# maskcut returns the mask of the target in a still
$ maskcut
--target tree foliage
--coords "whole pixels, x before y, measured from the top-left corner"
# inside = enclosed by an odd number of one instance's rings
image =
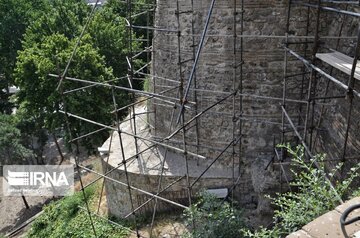
[[[18,95],[18,99],[20,107],[18,113],[23,118],[30,118],[35,117],[36,128],[40,129],[44,127],[52,131],[60,127],[65,127],[64,123],[65,121],[63,116],[56,112],[60,110],[64,110],[64,106],[68,111],[73,112],[82,117],[108,125],[111,121],[111,116],[110,111],[113,110],[111,92],[109,89],[102,87],[92,87],[85,90],[80,90],[74,93],[68,94],[64,99],[65,104],[62,103],[62,98],[59,92],[55,90],[59,82],[56,78],[49,77],[48,73],[57,72],[64,68],[71,54],[77,38],[70,40],[61,34],[55,34],[44,38],[43,43],[34,45],[33,47],[27,48],[19,54],[15,75],[17,84],[21,89]],[[105,62],[96,49],[90,44],[91,38],[86,35],[73,58],[72,65],[69,69],[68,75],[77,78],[83,78],[90,81],[102,82],[113,80],[112,69],[105,66]],[[77,119],[69,118],[73,135],[78,136],[99,129],[98,127],[89,123],[85,123]],[[108,135],[99,133],[97,136],[91,137],[84,142],[89,146],[99,144]],[[72,89],[84,86],[80,83],[67,80],[64,80],[63,85],[64,90]]]
[[[12,71],[15,64],[16,59],[17,55],[17,51],[22,48],[21,42],[26,29],[29,24],[39,15],[40,11],[44,9],[46,4],[41,0],[35,0],[31,1],[23,0],[1,0],[0,3],[0,52],[2,63],[0,67],[0,72],[4,73],[7,77],[11,77]]]
[[[128,34],[125,27],[125,19],[121,15],[117,15],[111,5],[106,4],[103,8],[98,9],[93,16],[86,31],[92,38],[91,43],[93,47],[98,49],[100,54],[105,58],[106,67],[113,67],[113,72],[116,77],[121,77],[127,75],[127,65],[125,56],[128,54]],[[51,6],[49,12],[41,15],[26,31],[24,42],[24,48],[32,47],[35,44],[41,43],[45,37],[55,34],[63,34],[67,39],[71,40],[79,36],[83,27],[87,21],[89,13],[91,9],[84,1],[70,0],[66,1],[54,0],[50,2]],[[132,48],[136,51],[139,47],[139,43],[133,42]]]
[[[130,18],[130,11],[129,6],[127,2],[114,0],[108,0],[104,6],[102,15],[107,16],[117,16],[116,18],[112,17],[110,19],[124,19],[124,18],[131,19],[133,25],[145,27],[149,25],[151,27],[153,20],[153,8],[154,8],[152,0],[136,0],[132,1],[131,8],[131,13],[132,17]],[[142,39],[149,34],[149,39],[151,39],[153,35],[152,31],[145,28],[131,28],[132,32],[133,32],[132,36],[133,42],[132,48],[133,54],[137,54],[140,48],[144,49],[152,43],[144,41],[136,41],[136,39]],[[134,59],[133,66],[134,69],[139,69],[143,61],[146,62],[147,60],[147,54],[143,53]],[[129,41],[125,41],[123,45],[126,50],[121,51],[119,50],[115,55],[115,51],[113,54],[114,56],[119,55],[124,55],[128,54],[129,46]],[[118,74],[122,71],[117,68],[114,68],[114,74],[118,77],[124,76],[124,74]],[[125,28],[121,34],[129,35],[129,28]],[[141,88],[142,84],[136,81],[133,83],[136,87]],[[106,38],[107,40],[112,39],[112,37]],[[104,53],[104,55],[112,55],[110,54]],[[119,65],[120,68],[126,66]],[[119,32],[120,27],[117,27]]]
[[[90,8],[86,5],[85,1],[69,0],[65,1],[57,0],[47,1],[47,6],[46,11],[42,11],[38,16],[26,30],[26,34],[24,35],[23,48],[27,48],[31,47],[35,44],[42,43],[43,39],[54,34],[63,34],[66,38],[71,39],[79,36],[82,26],[85,24],[87,15],[90,10]]]
[[[26,29],[38,15],[40,11],[44,10],[45,5],[43,0],[34,0],[30,1],[24,0],[0,0],[0,77],[0,112],[10,113],[12,105],[9,101],[9,92],[7,91],[8,87],[12,85],[13,81],[13,77],[12,76],[15,65],[18,50],[22,50],[22,45],[21,43]]]
[[[126,61],[126,57],[129,52],[127,30],[125,26],[125,19],[120,16],[115,14],[112,9],[108,7],[104,7],[103,9],[99,10],[95,16],[90,24],[88,32],[93,38],[93,46],[99,49],[99,53],[105,57],[106,65],[111,66],[115,77],[122,77],[127,75],[128,71],[128,65]],[[139,49],[139,44],[133,41],[133,48],[135,51]],[[123,84],[127,84],[127,81],[123,80]]]
[[[64,117],[55,112],[65,109],[82,117],[108,125],[112,123],[113,116],[109,113],[114,109],[110,88],[101,87],[92,87],[69,94],[64,99],[66,104],[62,104],[62,96],[55,90],[58,83],[57,78],[48,77],[49,73],[61,74],[64,70],[73,50],[91,9],[84,1],[70,0],[66,1],[54,0],[49,2],[49,11],[42,14],[28,27],[25,34],[23,44],[24,49],[20,52],[17,61],[15,73],[15,81],[21,90],[16,97],[19,105],[19,116],[25,120],[25,124],[34,123],[31,127],[33,133],[45,129],[53,131],[57,128],[66,128]],[[125,55],[127,54],[127,38],[124,19],[116,15],[107,6],[96,11],[71,62],[67,76],[98,82],[110,81],[117,85],[128,85],[127,80],[115,80],[115,76],[123,76],[127,74],[127,67]],[[70,123],[73,136],[79,136],[99,129],[99,127],[70,117]],[[90,149],[98,145],[108,136],[104,131],[81,141]],[[116,92],[116,97],[119,107],[128,104],[130,99],[128,93]],[[64,80],[62,86],[64,91],[86,86],[82,83]],[[138,44],[134,43],[133,47],[137,50]]]
[[[21,144],[21,135],[20,131],[16,126],[16,121],[14,116],[3,114],[0,113],[0,164],[22,164],[32,157],[32,152]]]

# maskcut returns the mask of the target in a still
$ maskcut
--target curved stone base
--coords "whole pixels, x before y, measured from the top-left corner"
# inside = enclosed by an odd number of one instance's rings
[[[166,149],[162,146],[148,141],[154,141],[151,137],[149,129],[146,123],[146,106],[138,106],[135,111],[136,115],[136,123],[138,139],[136,149],[134,137],[128,134],[135,134],[132,125],[132,121],[128,120],[133,115],[129,115],[120,126],[122,131],[121,135],[122,147],[120,143],[119,133],[114,132],[111,139],[110,137],[99,150],[103,151],[103,167],[105,172],[112,170],[107,176],[112,179],[105,179],[105,183],[109,214],[118,217],[124,217],[151,198],[160,191],[165,190],[158,195],[168,200],[188,206],[189,202],[189,193],[188,184],[193,184],[201,174],[201,178],[192,186],[191,193],[192,197],[195,197],[199,191],[207,189],[228,188],[232,187],[234,179],[237,173],[233,175],[231,167],[226,167],[217,162],[210,166],[213,158],[200,159],[189,155],[187,157],[187,165],[184,155],[170,149]],[[166,211],[176,209],[180,207],[165,201],[158,198],[157,211]],[[138,213],[146,213],[154,210],[155,198],[140,209]],[[128,160],[125,167],[120,165],[123,159]],[[136,157],[137,151],[145,151]],[[129,194],[128,180],[132,188]],[[162,177],[160,189],[159,191],[160,177]],[[187,181],[186,173],[189,175],[189,181]],[[162,171],[162,164],[165,165]],[[125,169],[128,172],[126,177]],[[145,191],[148,193],[141,192],[141,190]]]
[[[106,192],[109,215],[123,218],[132,212],[132,208],[129,194],[127,186],[122,185],[113,181],[106,180]],[[162,185],[160,191],[161,191],[173,183],[173,185],[158,195],[161,197],[181,204],[187,207],[189,203],[188,196],[187,182],[185,176],[164,176],[161,183]],[[128,173],[128,177],[131,185],[135,187],[153,194],[157,194],[160,175],[146,175],[142,174]],[[227,188],[232,186],[232,178],[205,178],[199,180],[194,186],[192,190],[193,198],[197,195],[199,191],[204,189]],[[131,192],[132,201],[135,209],[146,202],[147,204],[137,211],[137,214],[147,214],[153,211],[155,203],[155,199],[153,199],[149,202],[147,202],[152,196],[132,189]],[[182,208],[165,201],[157,199],[157,211],[163,212],[177,210]],[[116,170],[108,176],[125,184],[127,184],[126,180],[125,173],[121,170]],[[196,178],[191,178],[189,183],[192,183]],[[112,169],[113,167],[108,166],[108,169]]]

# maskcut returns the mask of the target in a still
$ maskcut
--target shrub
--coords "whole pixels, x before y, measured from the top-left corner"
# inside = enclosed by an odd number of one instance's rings
[[[355,179],[359,177],[359,172],[360,164],[350,170],[345,179],[341,181],[336,180],[335,175],[339,173],[343,165],[342,163],[337,164],[330,172],[326,171],[324,162],[325,154],[318,154],[308,161],[304,160],[304,147],[298,146],[293,150],[290,145],[280,145],[289,152],[293,159],[292,161],[293,165],[291,169],[293,176],[293,181],[291,185],[294,189],[292,191],[281,194],[277,194],[277,197],[271,199],[273,204],[277,207],[274,213],[274,220],[277,221],[272,229],[261,228],[256,232],[244,231],[245,236],[250,237],[276,237],[285,236],[293,232],[298,230],[303,226],[340,204],[340,199],[348,199],[351,195],[350,186]],[[324,177],[327,176],[334,185],[333,189],[328,180]]]
[[[184,211],[184,216],[185,216],[187,225],[191,225],[194,224],[195,228],[187,235],[188,237],[199,238],[214,238],[218,237],[227,238],[240,237],[243,226],[243,222],[241,218],[241,212],[237,209],[232,207],[228,202],[224,202],[218,199],[212,195],[204,192],[201,193],[199,201]]]
[[[71,196],[67,197],[59,201],[52,203],[44,208],[44,213],[38,218],[34,222],[28,235],[28,237],[45,238],[49,237],[60,238],[65,238],[69,237],[76,238],[81,238],[94,237],[93,231],[91,225],[87,212],[84,210],[80,209],[80,206],[84,206],[83,201],[83,195],[81,191]],[[111,224],[95,216],[92,216],[97,235],[97,237],[109,238],[116,237],[127,237],[128,233],[127,231]],[[94,194],[94,187],[90,187],[84,191],[86,191],[86,196],[91,199]]]

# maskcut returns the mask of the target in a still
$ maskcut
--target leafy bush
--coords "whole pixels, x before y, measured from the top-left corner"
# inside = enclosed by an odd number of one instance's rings
[[[227,238],[240,237],[243,226],[243,222],[241,218],[241,212],[237,209],[232,207],[228,202],[224,202],[218,199],[212,195],[204,192],[202,192],[199,201],[184,211],[184,217],[185,215],[187,225],[192,225],[193,223],[195,227],[187,236],[195,238],[213,238],[218,237]]]
[[[282,194],[276,194],[279,196],[272,198],[272,202],[277,208],[274,214],[274,220],[278,221],[272,229],[261,228],[260,230],[254,233],[249,231],[244,231],[247,237],[276,237],[285,236],[300,229],[301,227],[315,219],[321,215],[333,209],[340,204],[340,199],[348,199],[351,195],[349,187],[355,179],[359,177],[359,165],[351,169],[344,180],[338,181],[335,176],[341,169],[343,165],[340,163],[328,172],[326,171],[324,161],[326,155],[320,154],[316,155],[309,161],[305,161],[304,156],[304,147],[298,146],[294,149],[289,145],[279,147],[285,148],[293,158],[293,166],[291,170],[294,178],[291,185],[295,190]],[[324,178],[326,176],[334,183],[334,188],[332,188],[330,182]]]
[[[93,231],[91,225],[87,212],[79,208],[84,205],[82,192],[78,192],[72,196],[68,197],[56,202],[54,202],[44,208],[44,212],[40,217],[35,220],[27,237],[45,238],[49,237],[60,238],[69,238],[67,237],[81,238],[94,237]],[[127,231],[111,224],[95,216],[92,216],[97,235],[97,237],[109,238],[116,237],[127,237],[128,233]],[[91,198],[94,194],[94,187],[90,187],[84,191],[86,191],[86,197]]]

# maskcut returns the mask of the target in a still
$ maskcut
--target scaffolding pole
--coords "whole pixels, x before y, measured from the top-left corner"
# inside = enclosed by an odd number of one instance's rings
[[[355,96],[360,98],[360,92],[355,89],[355,71],[360,52],[360,26],[357,37],[342,35],[343,21],[338,36],[320,36],[321,13],[329,12],[352,17],[360,17],[358,13],[329,6],[325,4],[358,4],[358,1],[317,0],[315,4],[298,0],[288,0],[287,17],[285,35],[262,35],[244,34],[244,1],[233,0],[232,34],[207,34],[216,0],[210,2],[201,34],[195,33],[195,13],[194,0],[191,0],[191,10],[181,11],[182,1],[176,0],[176,14],[177,30],[151,24],[151,13],[155,17],[157,4],[155,0],[151,4],[143,2],[140,6],[148,7],[135,12],[133,6],[139,4],[131,0],[121,1],[126,7],[127,12],[126,27],[128,37],[127,58],[128,71],[126,76],[105,82],[97,82],[69,77],[67,76],[71,63],[95,11],[98,0],[92,9],[62,73],[48,75],[59,80],[56,90],[60,91],[63,108],[59,112],[65,114],[65,123],[70,136],[70,142],[78,146],[77,141],[106,130],[111,130],[110,141],[104,172],[100,173],[80,165],[78,155],[75,161],[77,171],[80,175],[80,183],[86,207],[81,209],[87,210],[94,235],[97,236],[92,215],[105,219],[98,214],[106,180],[116,183],[126,188],[132,211],[124,217],[134,216],[136,231],[132,231],[140,238],[138,216],[141,209],[154,200],[150,236],[152,236],[159,200],[183,209],[189,208],[185,205],[160,196],[166,191],[185,178],[189,206],[192,204],[193,188],[220,159],[228,155],[231,159],[231,176],[232,184],[229,190],[233,201],[234,191],[241,181],[241,166],[245,150],[242,144],[244,127],[243,122],[268,124],[281,128],[281,143],[285,144],[288,133],[294,133],[306,152],[307,157],[314,158],[313,153],[322,119],[326,100],[347,99],[349,109],[346,116],[345,133],[341,159],[344,163],[345,159],[359,159],[358,155],[353,157],[347,154]],[[244,93],[244,51],[244,39],[271,39],[284,41],[284,64],[282,79],[282,97],[260,95],[256,93]],[[206,79],[197,74],[200,58],[208,37],[232,37],[233,42],[230,60],[223,60],[232,64],[232,83],[231,92],[201,88],[196,80]],[[105,87],[110,89],[114,108],[110,113],[114,114],[116,124],[107,125],[77,115],[66,110],[65,95],[88,89],[93,87]],[[346,84],[332,75],[333,67],[329,74],[316,65],[316,56],[322,40],[337,40],[336,50],[342,39],[357,40],[351,73]],[[150,192],[131,185],[129,166],[146,151],[159,149],[159,147],[165,148],[165,153],[161,162],[160,171],[156,192]],[[157,75],[156,62],[157,51],[151,45],[151,38],[159,35],[177,37],[177,47],[167,51],[177,51],[177,66],[176,79],[167,76],[163,77]],[[201,117],[205,114],[228,117],[232,120],[227,129],[232,130],[232,136],[213,146],[204,145],[199,129]],[[267,115],[244,115],[245,98],[252,100],[264,100],[280,103],[281,122],[279,116],[273,120]],[[178,175],[174,181],[163,187],[165,172],[165,166],[170,150],[180,153],[185,161],[184,174]],[[291,5],[299,5],[307,8],[305,35],[293,34],[290,29]],[[196,178],[190,176],[189,163],[190,157],[196,158],[198,162],[209,158],[200,154],[200,147],[220,151]],[[158,137],[157,113],[162,106],[172,107],[171,122],[165,137]],[[280,187],[282,192],[283,178],[291,191],[290,182],[285,169],[286,152],[283,147],[280,153],[276,148],[271,152],[274,156],[268,164],[280,165]],[[90,211],[88,200],[84,192],[86,188],[103,178],[96,214]],[[101,127],[83,135],[74,135],[69,122],[70,117]],[[114,133],[118,133],[121,152],[121,162],[112,168],[108,169]],[[137,122],[141,114],[153,115],[154,123],[145,122],[153,131],[153,137],[148,138],[137,131]],[[289,80],[293,80],[301,76],[301,83],[299,98],[289,98]],[[135,89],[133,80],[146,80],[142,77],[152,77],[152,92]],[[116,99],[116,89],[130,93],[132,102],[119,108]],[[124,135],[134,139],[135,154],[126,159],[123,140]],[[191,14],[191,31],[181,31],[181,14]],[[80,168],[99,176],[86,185],[83,184],[80,172]],[[292,72],[289,65],[290,57],[294,57],[302,63],[302,72]],[[64,79],[86,85],[63,92]],[[136,113],[135,106],[144,102],[150,102],[153,109],[143,113]],[[151,196],[146,201],[135,206],[133,196],[134,192]],[[328,95],[330,82],[345,91],[344,95]],[[314,35],[310,36],[310,8],[315,9],[316,16]],[[296,126],[291,118],[289,106],[291,102],[298,110]],[[119,169],[125,177],[125,182],[111,178],[110,174]],[[327,84],[323,95],[317,95],[321,88],[316,82],[325,77]],[[184,37],[191,37],[191,50],[187,51],[182,49]],[[202,108],[198,103],[211,97],[206,95],[217,96],[216,100],[209,100],[210,107]],[[342,199],[325,173],[324,178],[341,203]],[[146,57],[146,62],[136,71],[134,63],[135,59]],[[139,17],[146,17],[147,26],[135,25],[133,20]],[[136,39],[135,29],[146,30],[146,39]],[[223,103],[232,109],[226,112],[211,110]],[[117,112],[130,110],[129,117],[121,121]],[[125,131],[120,128],[121,123],[130,121],[131,131]],[[144,49],[135,52],[132,44],[138,40]],[[115,81],[127,79],[129,87],[115,85]],[[189,74],[185,76],[183,70],[190,61],[191,67]],[[309,44],[313,44],[310,61],[307,59]],[[315,117],[317,106],[321,107],[319,119]],[[238,173],[236,178],[236,156],[238,156]],[[140,151],[141,142],[147,147]],[[193,101],[188,100],[191,91]],[[303,56],[296,52],[300,48]],[[319,168],[318,162],[314,161],[314,165]],[[200,37],[197,45],[195,37]],[[177,135],[177,141],[171,139]],[[112,225],[118,224],[109,220]],[[137,100],[137,96],[145,97]],[[315,119],[319,120],[315,127]],[[276,157],[278,163],[273,163]],[[302,109],[306,105],[305,113]]]
[[[197,65],[199,61],[203,47],[207,33],[210,22],[210,21],[214,7],[216,0],[212,0],[209,8],[201,38],[199,43],[193,66],[189,77],[185,92],[181,101],[181,106],[179,114],[177,119],[177,123],[179,123],[182,111],[185,109],[184,106],[187,102],[187,97],[195,74]]]

